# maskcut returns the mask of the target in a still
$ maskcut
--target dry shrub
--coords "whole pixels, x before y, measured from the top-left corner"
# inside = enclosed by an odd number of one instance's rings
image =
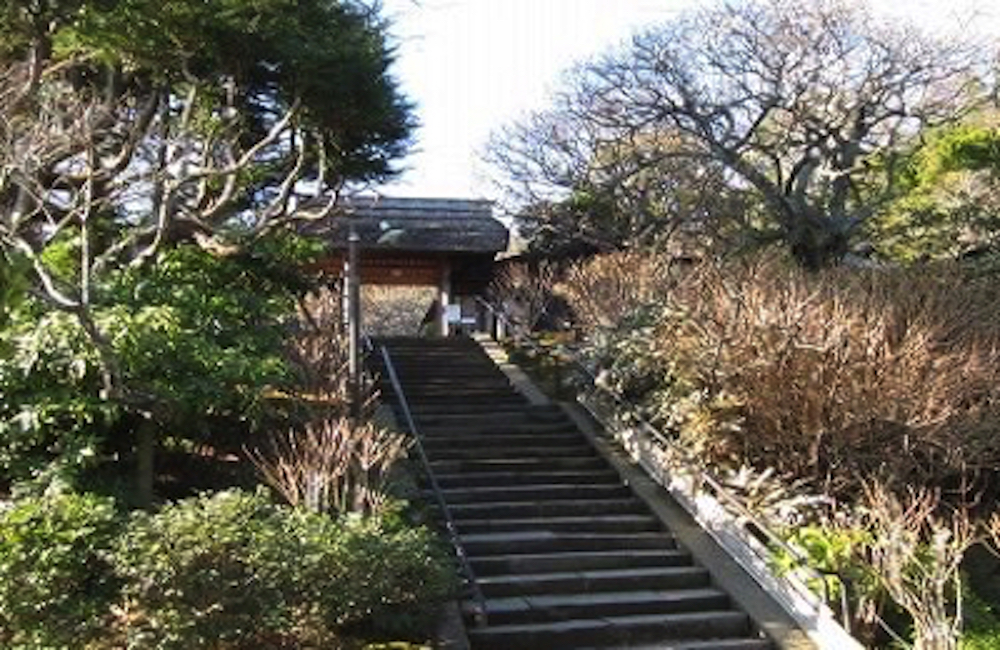
[[[498,272],[489,289],[490,298],[496,303],[502,306],[510,318],[514,330],[512,334],[516,336],[525,336],[531,333],[548,313],[553,297],[553,291],[559,272],[556,264],[544,261],[536,264],[520,263],[507,264]]]
[[[356,512],[370,514],[378,511],[385,502],[387,482],[391,466],[405,454],[406,436],[384,430],[368,423],[355,423],[345,418],[323,419],[308,423],[301,430],[271,437],[269,449],[252,451],[251,458],[266,481],[292,506],[301,506],[315,512],[337,513]]]
[[[673,373],[689,375],[699,404],[726,402],[734,408],[720,411],[732,419],[700,430],[721,439],[705,447],[730,457],[716,460],[749,460],[760,467],[775,467],[786,476],[813,479],[833,494],[876,475],[891,483],[935,486],[992,471],[1000,464],[1000,440],[994,435],[1000,425],[1000,333],[995,319],[1000,303],[996,288],[985,282],[967,282],[958,267],[941,266],[930,269],[860,270],[842,269],[811,276],[770,259],[747,264],[702,267],[686,276],[670,294],[670,304],[657,323],[655,344],[670,360]]]
[[[389,286],[367,285],[362,287],[362,319],[364,331],[372,336],[412,336],[417,335],[422,322],[431,305],[437,297],[437,289],[433,287],[419,286]]]
[[[962,605],[961,564],[966,552],[977,540],[976,531],[964,509],[957,509],[944,516],[939,515],[939,499],[936,494],[925,490],[912,491],[906,498],[900,499],[882,485],[866,486],[865,520],[871,536],[867,559],[881,578],[881,584],[896,604],[903,608],[914,621],[914,650],[953,650],[958,647],[961,635]]]
[[[590,330],[615,327],[625,318],[639,307],[656,303],[665,297],[672,283],[672,265],[669,257],[663,254],[631,252],[621,252],[595,257],[570,267],[562,280],[555,287],[556,293],[566,299],[580,326]]]
[[[1000,555],[1000,513],[994,513],[989,523],[988,532],[995,547],[995,551]]]
[[[958,264],[888,269],[835,269],[811,275],[772,257],[745,258],[724,264],[704,264],[644,286],[641,281],[657,275],[638,272],[645,260],[615,257],[593,259],[567,276],[564,293],[573,297],[573,307],[587,318],[601,382],[640,406],[664,428],[679,437],[683,448],[717,471],[753,466],[749,476],[776,476],[805,497],[822,494],[824,506],[809,515],[835,534],[812,540],[821,557],[861,533],[855,564],[875,574],[862,619],[882,590],[913,618],[917,648],[954,648],[960,635],[960,562],[969,546],[990,535],[1000,548],[1000,515],[994,514],[1000,451],[1000,285],[990,276],[975,278]],[[764,503],[768,520],[774,520],[774,503]]]
[[[350,387],[348,332],[343,322],[340,294],[335,287],[320,290],[302,299],[299,306],[299,323],[287,346],[287,355],[298,376],[297,387],[288,397],[302,419],[285,433],[271,435],[264,445],[246,451],[264,479],[293,506],[302,506],[317,512],[376,512],[387,497],[384,490],[390,466],[405,453],[405,437],[379,428],[369,423],[374,413],[376,397],[373,378],[365,372],[362,376],[362,406],[358,421],[350,419]]]
[[[342,317],[342,302],[339,290],[334,287],[321,289],[304,297],[299,303],[297,328],[286,346],[286,353],[297,376],[295,398],[309,407],[308,411],[317,417],[346,416],[350,410],[350,385],[348,332]],[[363,416],[370,416],[375,403],[374,380],[368,373],[362,373]]]

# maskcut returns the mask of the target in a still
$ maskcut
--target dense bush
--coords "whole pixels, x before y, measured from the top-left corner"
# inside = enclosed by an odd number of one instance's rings
[[[239,438],[264,413],[264,388],[291,380],[282,349],[284,334],[281,321],[293,313],[295,278],[281,267],[308,254],[307,246],[292,240],[260,244],[232,257],[217,257],[191,245],[163,251],[156,266],[115,271],[95,291],[91,311],[120,377],[122,395],[107,394],[103,379],[107,362],[73,314],[48,310],[40,303],[29,300],[20,304],[0,330],[0,484],[34,478],[55,468],[73,480],[80,468],[89,468],[102,457],[126,456],[134,439],[134,427],[153,413],[162,439],[167,437],[216,446]]]
[[[717,266],[709,264],[691,271],[667,293],[663,303],[633,312],[632,320],[619,328],[599,351],[608,380],[628,396],[641,402],[663,423],[720,466],[737,466],[744,462],[768,468],[832,494],[858,493],[862,480],[879,479],[895,485],[928,486],[959,485],[963,478],[985,476],[1000,464],[1000,443],[994,434],[1000,425],[1000,326],[994,316],[1000,312],[1000,290],[990,279],[971,280],[957,266],[941,265],[930,268],[868,270],[838,269],[813,276],[771,259]]]
[[[141,648],[276,647],[296,647],[335,642],[347,626],[367,625],[368,634],[384,633],[383,614],[396,608],[434,602],[448,590],[447,572],[432,549],[429,533],[421,529],[389,528],[374,518],[339,520],[273,504],[265,495],[231,491],[178,502],[153,515],[137,516],[115,554],[117,567],[127,580],[125,592],[129,621],[128,644]]]
[[[112,604],[117,601],[120,583],[109,562],[110,550],[123,525],[112,501],[94,496],[63,494],[21,500],[0,510],[0,646],[28,650],[76,649],[103,635],[110,621]]]
[[[154,513],[139,513],[128,519],[119,515],[111,499],[73,494],[24,498],[0,510],[0,646],[20,650],[45,650],[117,647],[152,649],[337,647],[356,639],[424,639],[429,633],[439,601],[452,594],[454,574],[427,529],[406,526],[392,508],[381,517],[336,519],[272,503],[267,494],[230,491],[180,501]]]

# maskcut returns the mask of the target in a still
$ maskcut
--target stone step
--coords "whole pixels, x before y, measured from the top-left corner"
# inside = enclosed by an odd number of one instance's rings
[[[414,418],[422,429],[430,431],[432,427],[444,427],[453,428],[457,426],[473,428],[488,426],[503,426],[511,424],[518,425],[543,422],[550,423],[565,422],[565,415],[561,418],[543,419],[539,416],[530,414],[519,408],[507,408],[495,409],[485,406],[481,411],[470,413],[428,413],[414,412]]]
[[[431,459],[430,464],[433,471],[437,474],[476,473],[497,473],[534,471],[606,469],[608,465],[604,459],[599,457],[571,457],[563,458],[477,459],[439,461]]]
[[[674,566],[689,565],[692,557],[687,552],[677,549],[656,548],[645,550],[584,551],[543,553],[527,553],[471,558],[472,567],[478,577],[505,574],[550,573],[607,569],[617,569],[661,566]]]
[[[491,599],[486,602],[486,610],[490,625],[564,621],[579,618],[593,618],[649,614],[670,614],[682,612],[725,610],[729,605],[729,597],[715,587],[677,590],[648,590],[624,592],[546,595]]]
[[[631,644],[627,646],[628,650],[775,650],[773,645],[769,640],[748,635],[741,638],[678,641],[659,643],[651,643]]]
[[[447,504],[499,502],[515,500],[571,500],[630,497],[631,492],[628,486],[620,484],[604,485],[554,483],[531,485],[475,487],[441,490]]]
[[[754,638],[750,644],[736,638],[736,644],[728,644],[729,639],[750,633],[746,615],[733,611],[709,611],[705,612],[690,612],[665,615],[654,614],[608,617],[567,621],[501,625],[469,629],[469,637],[474,650],[577,650],[602,647],[632,647],[639,644],[672,639],[677,641],[660,646],[674,650],[758,650],[770,647],[766,642],[762,645]]]
[[[560,532],[646,532],[662,530],[662,526],[659,521],[650,515],[569,516],[555,516],[523,518],[458,519],[457,524],[459,534],[493,532],[504,532],[538,530]]]
[[[523,403],[519,398],[515,397],[482,401],[471,398],[462,400],[458,403],[447,403],[443,401],[439,404],[430,403],[419,398],[415,398],[408,394],[407,399],[412,414],[431,416],[438,415],[455,415],[482,414],[485,409],[494,412],[507,412],[518,411],[523,408]]]
[[[419,378],[443,381],[452,376],[486,379],[506,378],[502,371],[491,365],[465,362],[448,357],[431,357],[418,359],[401,357],[390,353],[393,366],[398,377],[409,379]],[[385,376],[383,364],[372,367],[377,371],[383,371],[381,376]]]
[[[688,551],[678,548],[675,539],[649,511],[558,405],[530,405],[475,342],[458,339],[420,340],[386,340],[436,476],[487,604],[488,627],[468,629],[473,650],[632,648],[688,650],[764,650],[772,646],[752,630],[745,614],[731,608],[729,596],[712,586],[707,570],[694,564]],[[381,386],[386,400],[393,392],[383,376]]]
[[[451,426],[436,424],[431,431],[424,432],[425,438],[442,437],[461,438],[494,435],[545,435],[551,433],[561,433],[566,432],[579,433],[579,430],[571,420],[565,419],[551,422],[530,422],[515,423],[497,422],[485,422],[472,425],[459,425]]]
[[[513,554],[535,554],[565,552],[623,551],[659,549],[673,550],[677,547],[673,536],[665,532],[656,532],[621,534],[607,533],[557,533],[549,531],[518,531],[520,532],[469,534],[462,536],[462,543],[468,555],[475,559],[491,556],[507,556]]]
[[[443,435],[439,433],[422,437],[424,445],[427,450],[452,450],[457,448],[470,449],[487,449],[491,447],[509,447],[529,449],[564,446],[580,446],[591,448],[590,444],[582,434],[576,431],[565,431],[561,432],[537,433],[523,433],[489,434],[475,433]]]
[[[429,404],[448,404],[455,405],[461,403],[460,397],[467,397],[474,400],[486,402],[504,399],[526,403],[523,397],[518,393],[504,380],[499,379],[482,382],[459,378],[446,381],[437,382],[429,381],[401,382],[401,386],[408,398],[419,398],[421,402]],[[383,382],[378,386],[384,395],[391,395],[393,388],[391,383]],[[463,384],[455,385],[459,381],[465,382]]]
[[[553,444],[545,445],[543,440],[538,444],[521,445],[514,443],[501,446],[494,446],[451,448],[440,446],[428,451],[430,457],[437,461],[455,460],[536,458],[540,456],[546,458],[594,457],[597,453],[591,446],[584,441],[571,441],[567,444],[557,445]]]
[[[562,409],[556,405],[542,405],[520,404],[516,410],[530,421],[538,423],[548,423],[569,421],[568,415]],[[490,407],[492,400],[484,400],[478,404],[484,408]],[[465,402],[466,400],[461,398],[457,401]]]
[[[566,415],[562,413],[554,414],[547,414],[543,412],[532,412],[522,408],[507,407],[503,408],[496,408],[485,406],[478,412],[468,413],[428,413],[418,416],[417,420],[425,426],[429,425],[452,428],[458,426],[473,428],[497,426],[533,424],[564,424],[569,421]]]
[[[596,484],[620,483],[621,480],[617,472],[612,469],[595,469],[591,470],[553,470],[509,472],[491,472],[475,473],[471,472],[448,474],[436,473],[437,482],[443,488],[476,487],[483,487],[495,485],[528,485],[542,483],[551,483],[564,482],[571,483],[588,482]]]
[[[488,516],[497,519],[588,515],[595,516],[648,514],[648,510],[642,502],[632,496],[626,498],[608,499],[588,499],[533,501],[508,501],[483,503],[449,504],[449,510],[455,519],[480,519]]]
[[[709,583],[709,574],[704,568],[693,566],[641,567],[622,569],[606,569],[530,574],[484,576],[476,580],[484,595],[490,598],[550,594],[606,592],[658,589],[678,589],[706,587]]]

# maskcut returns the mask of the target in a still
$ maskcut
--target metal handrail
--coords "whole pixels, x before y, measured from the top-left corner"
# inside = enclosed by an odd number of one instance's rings
[[[486,601],[459,537],[453,517],[432,468],[423,443],[422,436],[415,422],[409,405],[386,346],[379,345],[383,362],[407,426],[413,438],[425,472],[428,478],[438,506],[445,519],[445,527],[470,591],[474,602],[471,614],[476,626],[485,626],[487,622],[487,614]]]

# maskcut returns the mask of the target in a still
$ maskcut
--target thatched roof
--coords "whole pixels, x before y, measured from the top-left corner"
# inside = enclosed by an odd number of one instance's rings
[[[484,200],[430,199],[371,197],[360,197],[345,202],[344,208],[325,220],[307,225],[304,230],[309,234],[323,237],[336,249],[346,249],[350,224],[352,219],[364,249],[422,252],[494,253],[506,250],[510,234],[506,227],[492,216],[492,203]]]

